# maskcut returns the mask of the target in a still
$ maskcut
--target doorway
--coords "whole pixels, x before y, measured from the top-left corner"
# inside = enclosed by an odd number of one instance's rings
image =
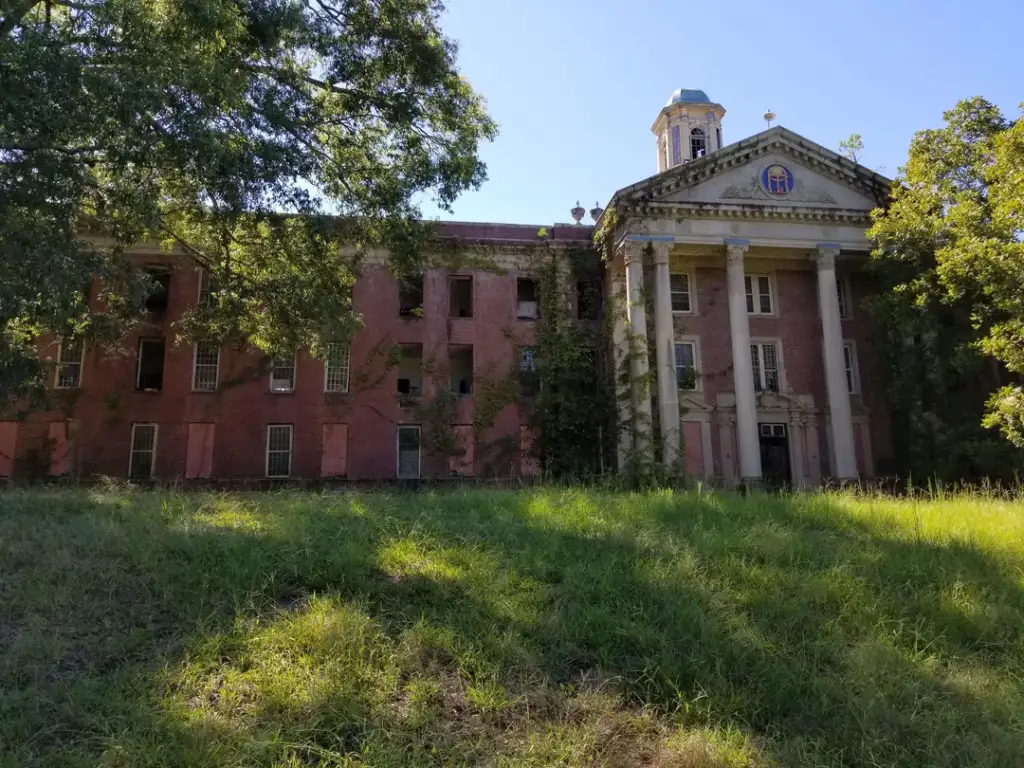
[[[790,485],[791,473],[787,425],[763,423],[759,425],[759,437],[762,477],[765,488],[777,490],[786,488]]]

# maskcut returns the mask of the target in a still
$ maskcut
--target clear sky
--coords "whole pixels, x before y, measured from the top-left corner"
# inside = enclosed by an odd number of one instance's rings
[[[840,140],[857,131],[866,143],[862,163],[892,178],[904,161],[914,131],[942,124],[942,113],[961,99],[979,94],[1000,106],[1008,117],[1017,116],[1024,97],[1024,4],[1019,0],[834,0],[769,2],[708,0],[448,0],[442,28],[460,43],[459,65],[501,128],[498,138],[481,150],[490,176],[480,190],[465,193],[455,204],[452,216],[425,204],[427,217],[537,224],[572,221],[569,212],[578,198],[588,211],[598,200],[603,206],[616,190],[656,173],[655,139],[649,128],[675,88],[700,88],[728,111],[722,125],[726,145],[766,129],[762,114],[771,107],[779,124],[835,151]]]

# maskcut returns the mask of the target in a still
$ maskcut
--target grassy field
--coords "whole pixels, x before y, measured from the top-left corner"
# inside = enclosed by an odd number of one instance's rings
[[[970,497],[921,501],[820,494],[785,497],[549,490],[337,495],[302,494],[198,495],[115,491],[12,491],[0,495],[0,766],[635,766],[714,768],[725,766],[1018,766],[1024,764],[1024,504]]]

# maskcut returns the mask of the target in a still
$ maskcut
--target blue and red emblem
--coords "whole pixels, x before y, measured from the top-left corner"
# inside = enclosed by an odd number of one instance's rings
[[[789,169],[781,165],[776,164],[768,166],[764,169],[761,175],[761,182],[764,189],[770,195],[782,197],[790,193],[794,186],[794,178]]]

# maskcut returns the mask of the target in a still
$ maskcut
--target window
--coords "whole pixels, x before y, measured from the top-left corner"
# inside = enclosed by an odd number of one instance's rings
[[[347,393],[349,388],[350,349],[347,344],[340,342],[330,342],[327,346],[327,352],[325,364],[325,392],[332,393]]]
[[[450,300],[450,318],[468,318],[473,316],[472,295],[473,277],[457,276],[451,278],[449,282]]]
[[[723,145],[722,142],[722,136],[720,128],[716,128],[716,141],[717,139],[716,148],[721,149]]]
[[[688,313],[691,312],[691,297],[690,276],[687,274],[670,274],[670,281],[672,312]]]
[[[768,438],[783,438],[787,437],[786,424],[773,424],[763,423],[759,425],[760,429],[760,436]]]
[[[199,269],[198,292],[197,303],[201,305],[205,305],[209,304],[211,294],[217,290],[213,279],[208,269],[201,267]]]
[[[423,309],[423,276],[410,276],[402,279],[399,285],[399,316],[413,316],[422,315]]]
[[[840,319],[849,319],[850,315],[849,284],[844,278],[837,277],[836,282]]]
[[[272,361],[270,372],[270,391],[273,393],[289,393],[294,392],[296,377],[296,360],[293,356],[291,359],[276,359]]]
[[[153,477],[155,461],[158,428],[156,424],[133,424],[131,432],[131,445],[128,474],[130,479],[149,479]]]
[[[452,392],[459,395],[470,395],[472,391],[474,359],[472,345],[449,345],[450,387]]]
[[[420,426],[399,426],[397,430],[397,477],[401,479],[415,479],[420,477]]]
[[[537,370],[537,349],[534,347],[519,347],[519,354],[520,359],[519,370],[519,379],[520,391],[523,396],[532,396],[536,395],[540,388],[540,382]]]
[[[772,286],[770,277],[766,275],[745,275],[746,302],[748,314],[769,315],[773,313],[773,305]]]
[[[845,371],[847,387],[850,394],[859,394],[859,373],[857,363],[856,350],[853,342],[844,342],[843,349]]]
[[[696,159],[704,156],[707,152],[707,138],[704,129],[698,126],[693,128],[690,133],[691,151],[691,158]]]
[[[697,384],[696,348],[694,342],[676,342],[675,347],[675,366],[678,390],[696,390]]]
[[[281,478],[290,476],[292,457],[292,438],[293,426],[289,424],[270,424],[267,429],[267,442],[266,475],[271,478]]]
[[[534,320],[539,317],[539,288],[536,280],[529,278],[517,278],[517,317],[520,319],[529,319]]]
[[[751,344],[751,352],[755,392],[780,392],[780,377],[778,348],[776,342],[759,342]]]
[[[423,348],[422,344],[399,344],[400,357],[397,365],[398,370],[397,391],[399,395],[418,397],[422,392],[422,372]]]
[[[164,364],[165,339],[143,339],[139,341],[136,378],[136,389],[144,391],[162,391]]]
[[[192,389],[196,391],[216,391],[219,377],[219,356],[220,350],[218,346],[206,343],[194,345],[194,360]]]
[[[55,381],[55,389],[74,389],[80,387],[83,365],[84,345],[81,340],[64,340],[59,343]]]
[[[169,292],[171,276],[168,270],[160,268],[150,268],[145,270],[146,275],[151,284],[145,302],[145,307],[148,312],[161,312],[167,309],[169,301]]]
[[[599,317],[602,306],[602,285],[600,279],[578,280],[576,285],[577,299],[577,318],[584,320],[595,320]]]

